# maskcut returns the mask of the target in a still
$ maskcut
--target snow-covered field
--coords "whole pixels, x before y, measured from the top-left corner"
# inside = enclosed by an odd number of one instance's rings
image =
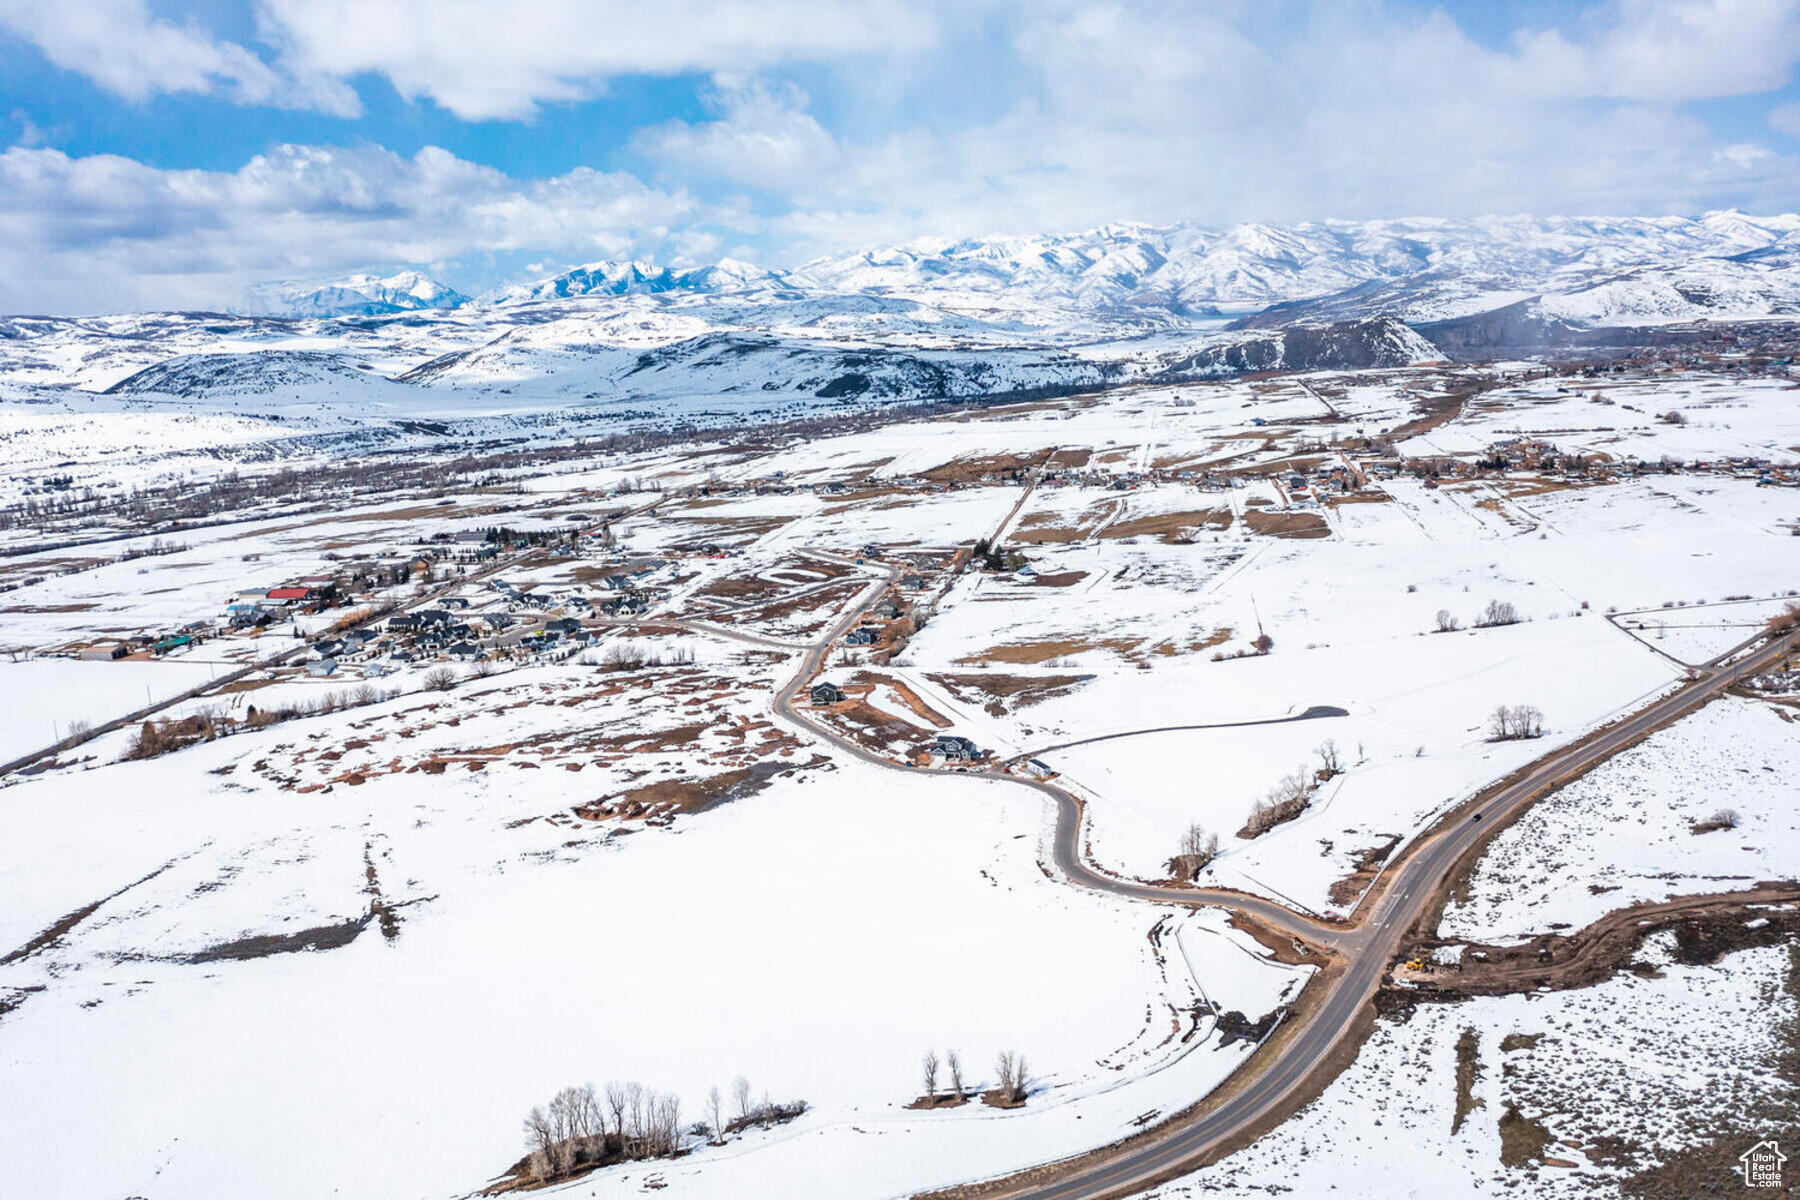
[[[523,1111],[566,1083],[627,1077],[681,1093],[695,1118],[705,1089],[743,1074],[779,1098],[804,1097],[814,1108],[802,1121],[660,1171],[692,1195],[792,1197],[827,1173],[850,1194],[881,1194],[994,1173],[1125,1134],[1143,1112],[1178,1108],[1225,1076],[1249,1047],[1222,1048],[1207,1019],[1187,1042],[1185,1010],[1204,997],[1257,1018],[1293,995],[1306,973],[1268,963],[1257,945],[1203,913],[1146,940],[1161,911],[1114,905],[1044,879],[1034,859],[1046,816],[1037,797],[997,782],[950,782],[926,790],[848,759],[675,827],[629,835],[544,820],[561,809],[499,766],[472,776],[392,775],[297,798],[249,771],[277,740],[344,739],[334,717],[133,765],[62,776],[7,793],[0,842],[34,850],[4,863],[0,944],[19,945],[69,911],[111,896],[72,936],[0,976],[22,1005],[0,1026],[0,1162],[15,1194],[45,1197],[106,1195],[438,1196],[462,1193],[513,1161]],[[1025,1051],[1039,1082],[1027,1110],[908,1113],[921,1052],[959,1048],[975,1081],[1001,1049]],[[356,919],[375,875],[404,923],[390,942],[371,928],[342,948],[205,964],[183,959],[250,933],[288,932]],[[75,1154],[76,1140],[101,1137],[106,1155]],[[640,1171],[603,1185],[636,1191]],[[292,1147],[316,1147],[296,1170]]]
[[[218,664],[196,661],[144,661],[88,662],[65,659],[31,659],[0,662],[0,762],[53,743],[72,733],[72,724],[83,722],[95,726],[179,694],[218,675]]]
[[[1544,481],[1519,470],[1445,482],[1373,470],[1376,435],[1468,381],[1456,368],[1410,368],[1119,390],[913,420],[693,445],[585,445],[536,464],[552,427],[514,428],[493,466],[383,501],[362,495],[169,534],[155,555],[148,534],[7,557],[0,617],[0,758],[277,651],[304,647],[341,609],[143,661],[84,662],[31,654],[218,617],[232,594],[370,559],[406,569],[369,602],[426,603],[415,554],[493,525],[546,532],[609,523],[607,545],[506,552],[490,579],[442,578],[464,616],[575,614],[581,649],[514,656],[524,624],[492,636],[449,691],[422,691],[430,655],[374,681],[404,693],[127,763],[121,730],[0,790],[0,1195],[439,1197],[466,1195],[519,1157],[519,1118],[565,1085],[627,1078],[680,1094],[691,1123],[710,1085],[809,1101],[804,1118],[681,1159],[601,1171],[574,1192],[704,1197],[887,1196],[998,1174],[1114,1141],[1205,1096],[1248,1057],[1247,1042],[1224,1046],[1213,1008],[1257,1020],[1292,1000],[1306,980],[1213,910],[1181,911],[1074,890],[1049,867],[1047,799],[1001,778],[953,778],[864,762],[771,711],[807,649],[907,575],[882,648],[826,647],[824,671],[895,722],[885,752],[910,756],[939,731],[916,703],[1000,758],[1034,754],[1085,800],[1084,850],[1105,870],[1160,879],[1190,821],[1222,835],[1204,879],[1316,911],[1349,909],[1339,886],[1373,850],[1413,837],[1449,804],[1668,689],[1782,607],[1793,587],[1795,491],[1723,471]],[[1753,1031],[1689,1029],[1705,996],[1729,1014],[1769,1005],[1780,956],[1759,951],[1575,993],[1431,1008],[1390,1023],[1307,1119],[1184,1186],[1405,1194],[1505,1185],[1494,1122],[1508,1101],[1585,1146],[1639,1102],[1633,1078],[1670,1081],[1682,1056],[1758,1048]],[[1729,697],[1565,788],[1499,837],[1445,935],[1513,939],[1644,899],[1788,875],[1800,848],[1791,713]],[[587,401],[508,381],[555,356],[564,388],[695,334],[687,306],[643,299],[533,324],[515,296],[521,337],[489,346],[468,316],[361,330],[353,349],[413,417],[495,420]],[[1699,374],[1603,380],[1610,406],[1542,379],[1495,391],[1402,449],[1471,455],[1522,430],[1610,456],[1759,454],[1800,443],[1790,390]],[[252,391],[184,364],[186,394],[83,400],[105,427],[40,421],[24,463],[48,462],[55,429],[87,445],[75,474],[96,479],[144,413],[216,420],[221,451],[295,415],[283,387]],[[1003,1050],[1024,1052],[1036,1082],[1026,1108],[910,1110],[926,1050],[959,1050],[975,1084]],[[1235,837],[1256,800],[1330,741],[1340,766],[1301,816],[1251,840]],[[361,682],[362,663],[326,680],[259,669],[246,690],[191,702],[170,715],[297,703]],[[1455,1041],[1465,1024],[1478,1030],[1482,1108],[1447,1142]],[[866,314],[947,355],[965,318],[905,302]],[[218,475],[202,428],[179,427],[119,478],[180,462]],[[821,400],[744,392],[685,398],[666,420]],[[1488,716],[1501,703],[1542,709],[1543,739],[1490,742]],[[951,556],[996,533],[1029,569],[956,570]],[[634,629],[570,601],[638,587],[649,610]],[[264,361],[267,378],[338,387],[355,365]],[[672,652],[670,665],[608,671],[587,639]],[[247,350],[328,338],[304,324],[233,332]],[[1413,1149],[1349,1182],[1340,1165],[1393,1140],[1397,1124]],[[344,435],[359,416],[341,397],[309,435]],[[1689,826],[1725,806],[1743,814],[1737,830],[1694,835]],[[423,383],[392,381],[427,349],[446,358]],[[781,309],[804,337],[835,314]],[[1652,1051],[1636,1045],[1659,1020],[1684,1027]],[[1656,1099],[1642,1121],[1659,1138],[1673,1102]],[[1489,605],[1510,606],[1517,622],[1482,627]],[[754,374],[720,350],[718,377]],[[515,605],[500,580],[548,601]],[[54,540],[26,522],[6,537]],[[40,488],[34,466],[6,486]]]
[[[1754,700],[1724,697],[1638,744],[1540,802],[1492,842],[1461,897],[1447,907],[1439,933],[1446,938],[1486,942],[1516,941],[1564,927],[1579,928],[1620,907],[1679,895],[1743,890],[1763,881],[1792,877],[1800,852],[1800,737],[1788,710]],[[1693,830],[1726,809],[1739,817],[1736,827],[1697,833]]]
[[[1715,1129],[1731,1130],[1744,1151],[1754,1144],[1788,1087],[1775,1063],[1800,1016],[1790,976],[1796,969],[1787,946],[1747,950],[1705,967],[1673,962],[1668,941],[1660,935],[1646,944],[1637,960],[1659,972],[1654,979],[1625,974],[1587,990],[1473,999],[1460,1004],[1422,1005],[1403,1018],[1383,1018],[1353,1064],[1321,1096],[1278,1130],[1224,1161],[1149,1194],[1161,1200],[1223,1194],[1370,1197],[1580,1196],[1617,1195],[1620,1179],[1657,1163],[1710,1137]],[[1545,1152],[1565,1165],[1503,1161],[1502,1119],[1512,1109],[1552,1138]],[[1467,1036],[1474,1040],[1474,1074],[1458,1121],[1458,1043]],[[1718,1178],[1700,1186],[1737,1190],[1739,1180],[1721,1163]]]

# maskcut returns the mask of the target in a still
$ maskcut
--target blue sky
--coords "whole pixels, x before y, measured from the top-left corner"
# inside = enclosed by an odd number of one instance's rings
[[[1512,4],[1351,0],[1086,3],[1082,0],[712,0],[537,0],[527,5],[471,0],[0,0],[0,310],[59,311],[230,304],[255,282],[415,267],[467,291],[593,259],[631,257],[695,263],[732,255],[778,266],[886,241],[1084,228],[1111,221],[1234,223],[1508,212],[1646,214],[1790,210],[1800,189],[1800,0],[1551,0]]]

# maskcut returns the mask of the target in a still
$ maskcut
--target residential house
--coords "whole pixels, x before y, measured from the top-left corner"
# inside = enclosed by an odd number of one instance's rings
[[[981,757],[981,751],[971,739],[957,735],[939,734],[936,740],[936,751],[948,762],[973,762]]]

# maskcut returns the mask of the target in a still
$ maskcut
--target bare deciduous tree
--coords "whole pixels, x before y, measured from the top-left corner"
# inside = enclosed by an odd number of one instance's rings
[[[921,1060],[924,1096],[927,1101],[934,1101],[937,1094],[937,1082],[940,1065],[939,1057],[935,1050],[928,1050]]]
[[[1012,1051],[1006,1051],[999,1055],[996,1062],[996,1091],[1001,1101],[1008,1103],[1020,1103],[1025,1099],[1028,1086],[1028,1077],[1026,1061],[1023,1055]]]
[[[1216,834],[1208,833],[1200,823],[1192,822],[1181,835],[1179,852],[1174,864],[1177,873],[1192,879],[1218,856],[1219,840]]]
[[[1338,747],[1334,739],[1327,739],[1315,751],[1320,761],[1322,777],[1332,778],[1342,771],[1342,758]]]
[[[629,1102],[628,1092],[625,1083],[610,1080],[606,1085],[604,1094],[606,1106],[612,1115],[615,1135],[622,1147],[624,1140],[624,1121]]]
[[[1543,716],[1537,707],[1530,705],[1500,705],[1490,714],[1489,725],[1490,740],[1498,741],[1535,738],[1541,736]]]
[[[733,1098],[739,1119],[748,1119],[751,1111],[751,1086],[748,1080],[742,1076],[738,1076],[734,1081],[732,1087]]]
[[[535,1178],[545,1178],[550,1174],[555,1136],[551,1121],[543,1107],[534,1105],[524,1122],[528,1152],[527,1171]]]
[[[1440,609],[1436,614],[1436,632],[1454,632],[1460,628],[1460,621],[1447,609]]]
[[[723,1104],[721,1094],[716,1085],[709,1089],[706,1103],[711,1126],[713,1139],[715,1144],[724,1142],[724,1123],[722,1115]]]
[[[1285,776],[1263,797],[1253,804],[1251,815],[1237,836],[1248,838],[1257,837],[1277,825],[1295,818],[1306,810],[1317,783],[1317,774],[1305,763]]]
[[[945,1062],[950,1075],[950,1083],[956,1099],[960,1102],[964,1095],[964,1085],[959,1053],[953,1049],[946,1052]]]
[[[641,1084],[634,1081],[626,1083],[627,1114],[628,1118],[626,1133],[626,1152],[630,1155],[634,1146],[639,1157],[646,1138],[647,1128],[646,1108],[647,1096],[646,1091]]]
[[[652,1134],[651,1139],[653,1153],[659,1155],[676,1155],[681,1148],[680,1113],[680,1099],[675,1093],[665,1093],[653,1096],[651,1111]]]
[[[424,688],[435,691],[446,691],[454,687],[457,681],[457,674],[453,669],[447,666],[439,666],[428,671],[424,674],[421,681]]]
[[[1515,605],[1510,602],[1498,600],[1491,600],[1476,621],[1478,627],[1495,627],[1519,623],[1520,617]]]

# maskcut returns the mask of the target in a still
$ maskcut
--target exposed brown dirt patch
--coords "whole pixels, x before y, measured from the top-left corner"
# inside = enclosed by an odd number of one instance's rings
[[[1098,533],[1101,538],[1110,540],[1142,536],[1157,535],[1164,543],[1175,544],[1191,540],[1196,531],[1215,531],[1228,529],[1234,520],[1230,511],[1224,507],[1142,516],[1108,524]]]
[[[950,692],[957,700],[978,705],[991,715],[998,716],[1067,694],[1094,677],[1091,675],[1069,674],[1022,675],[982,672],[978,673],[933,673],[927,677]]]
[[[883,684],[913,713],[926,723],[938,729],[948,729],[953,723],[950,718],[935,710],[909,686],[902,681],[886,675],[864,671],[859,671],[851,680],[852,687],[862,687],[864,696]]]
[[[1246,525],[1255,533],[1265,536],[1294,539],[1315,539],[1328,537],[1330,533],[1329,525],[1319,513],[1304,511],[1271,512],[1260,509],[1247,509],[1244,517]]]
[[[1630,964],[1646,936],[1666,929],[1675,932],[1678,961],[1694,964],[1712,963],[1734,950],[1780,943],[1800,930],[1800,883],[1769,883],[1745,892],[1691,897],[1621,909],[1572,934],[1545,934],[1518,946],[1471,944],[1464,949],[1460,967],[1437,967],[1420,977],[1417,988],[1405,989],[1421,1000],[1584,987],[1603,981]],[[1449,943],[1430,938],[1418,940],[1402,957],[1430,960],[1432,950]]]
[[[1127,655],[1141,645],[1141,638],[1098,638],[1094,639],[1046,639],[1027,641],[996,646],[981,654],[957,659],[958,664],[974,664],[988,661],[1024,665],[1035,665],[1098,649],[1110,650],[1121,655]]]
[[[1328,893],[1332,905],[1342,908],[1352,905],[1369,885],[1400,841],[1400,835],[1394,835],[1384,843],[1361,851],[1356,858],[1352,874],[1335,882]]]

